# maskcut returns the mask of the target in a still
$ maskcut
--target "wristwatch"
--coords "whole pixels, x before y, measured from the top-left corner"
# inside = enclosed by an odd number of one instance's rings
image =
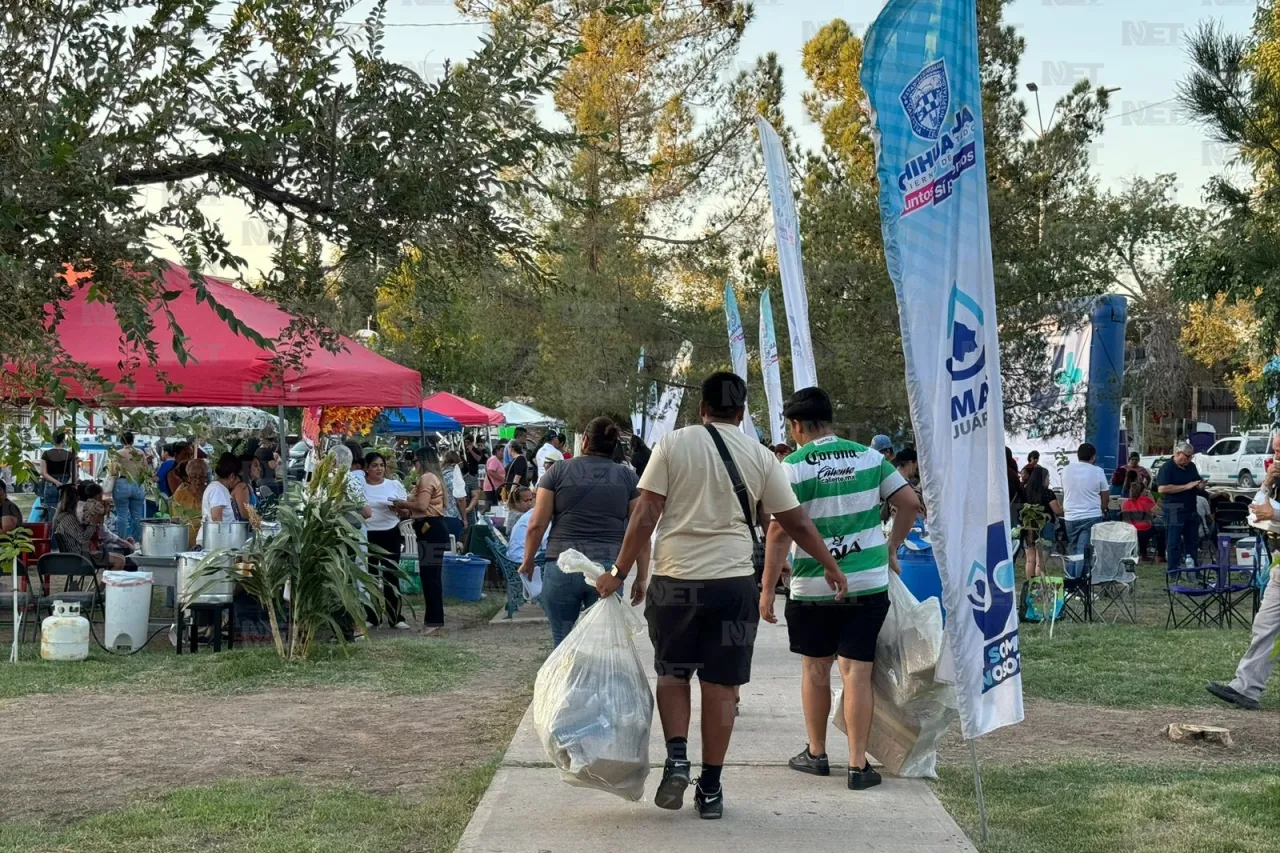
[[[627,573],[622,571],[615,563],[609,572],[610,575],[619,580],[625,580]]]

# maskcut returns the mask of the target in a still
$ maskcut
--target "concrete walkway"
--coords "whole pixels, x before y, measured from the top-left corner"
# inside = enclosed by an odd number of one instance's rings
[[[642,802],[632,803],[605,793],[568,786],[550,765],[533,731],[531,708],[527,712],[494,779],[460,841],[457,853],[583,853],[647,851],[670,853],[808,853],[874,851],[906,853],[972,853],[974,848],[923,781],[886,778],[882,786],[862,793],[846,790],[845,761],[833,764],[831,778],[810,777],[787,769],[786,760],[804,746],[805,736],[800,702],[798,658],[787,649],[786,630],[762,623],[755,652],[752,683],[742,689],[742,713],[737,722],[724,771],[725,815],[721,821],[700,821],[692,808],[692,789],[686,794],[685,809],[676,812],[657,809],[651,802],[666,754],[660,724],[655,708],[650,750],[653,766]],[[698,688],[694,684],[694,722],[688,753],[696,765],[700,757]],[[843,756],[843,736],[832,727],[828,747],[833,756]],[[647,639],[640,651],[647,663],[653,659]]]

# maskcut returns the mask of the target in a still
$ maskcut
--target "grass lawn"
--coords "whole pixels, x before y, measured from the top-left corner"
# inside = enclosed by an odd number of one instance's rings
[[[1103,766],[1095,763],[1075,762],[1043,766],[983,767],[983,777],[991,834],[990,842],[981,845],[971,772],[966,765],[940,767],[941,780],[934,786],[942,802],[983,853],[1115,853],[1270,853],[1280,848],[1280,764],[1245,764],[1196,770],[1168,770],[1150,766]]]
[[[166,644],[159,651],[118,658],[91,646],[90,659],[77,663],[42,662],[36,644],[26,642],[22,647],[23,659],[16,665],[5,664],[0,682],[0,699],[77,689],[100,692],[174,692],[243,693],[279,688],[350,687],[410,695],[424,695],[452,688],[468,675],[491,662],[447,640],[424,640],[414,637],[397,637],[350,645],[344,649],[334,645],[318,645],[310,661],[289,663],[280,660],[271,646],[240,648],[215,654],[177,655]]]
[[[179,853],[183,851],[270,851],[274,853],[310,853],[314,851],[342,851],[346,853],[381,853],[404,850],[444,853],[453,849],[498,766],[494,760],[437,789],[425,802],[413,803],[397,796],[380,796],[345,787],[316,789],[286,779],[225,781],[212,786],[176,789],[152,800],[145,800],[60,827],[16,823],[0,824],[0,853],[40,850],[62,853]]]

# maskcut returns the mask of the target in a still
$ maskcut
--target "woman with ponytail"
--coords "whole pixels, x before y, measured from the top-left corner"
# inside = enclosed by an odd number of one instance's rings
[[[528,520],[521,573],[532,578],[537,554],[549,525],[541,602],[550,623],[554,644],[558,646],[572,629],[581,613],[600,597],[594,587],[583,582],[582,576],[563,573],[555,564],[560,554],[573,549],[610,570],[618,555],[632,509],[639,496],[636,472],[614,461],[614,453],[621,440],[621,430],[612,420],[603,417],[593,420],[584,430],[581,455],[552,465],[538,482],[534,507]],[[649,555],[647,547],[636,563],[638,569],[632,590],[632,604],[643,602],[648,570]]]

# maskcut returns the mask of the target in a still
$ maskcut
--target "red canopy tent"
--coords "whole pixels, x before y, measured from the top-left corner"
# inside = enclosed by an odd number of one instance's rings
[[[347,350],[336,354],[316,348],[305,357],[302,369],[287,371],[283,379],[260,389],[254,386],[269,375],[273,353],[234,333],[207,302],[197,303],[194,285],[186,269],[170,265],[164,271],[164,289],[180,294],[167,303],[187,338],[190,357],[185,365],[179,363],[172,346],[170,330],[159,311],[152,337],[158,347],[158,362],[153,366],[144,363],[132,372],[133,386],[121,384],[121,331],[111,305],[87,300],[89,287],[81,287],[62,305],[64,316],[57,331],[68,354],[113,382],[122,406],[171,405],[180,400],[188,404],[272,406],[417,406],[421,398],[421,376],[415,371],[376,354],[350,339],[342,338]],[[270,302],[234,286],[230,281],[204,276],[209,293],[245,325],[267,338],[275,338],[291,322],[291,316]],[[167,394],[161,374],[181,387],[176,394]],[[74,398],[79,389],[70,387],[69,396]]]
[[[421,408],[453,419],[466,426],[495,426],[505,424],[505,418],[502,413],[446,392],[439,392],[421,400]]]

